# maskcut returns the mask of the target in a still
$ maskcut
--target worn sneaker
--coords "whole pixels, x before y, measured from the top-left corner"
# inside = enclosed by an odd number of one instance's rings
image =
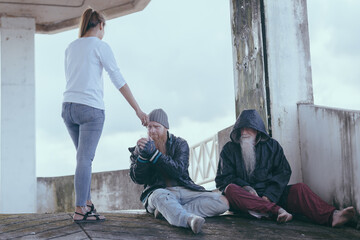
[[[195,215],[191,215],[188,219],[188,225],[195,234],[198,234],[201,230],[202,226],[205,222],[205,219],[199,216]]]

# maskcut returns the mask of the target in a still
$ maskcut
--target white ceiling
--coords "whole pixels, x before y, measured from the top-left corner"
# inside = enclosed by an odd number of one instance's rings
[[[78,27],[80,16],[86,8],[90,6],[96,10],[102,12],[106,17],[106,19],[110,19],[118,17],[142,10],[147,6],[150,0],[0,0],[0,16],[17,17],[24,17],[35,18],[36,26],[36,33],[55,33]]]

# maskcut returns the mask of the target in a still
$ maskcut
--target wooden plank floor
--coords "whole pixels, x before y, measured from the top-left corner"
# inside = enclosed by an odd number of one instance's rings
[[[360,239],[360,231],[352,227],[347,226],[337,229],[318,225],[304,221],[296,220],[286,224],[277,224],[276,222],[267,220],[259,220],[243,216],[228,215],[206,219],[206,222],[201,233],[197,235],[193,234],[190,229],[172,227],[164,220],[155,219],[142,211],[137,212],[129,212],[109,213],[105,214],[107,221],[100,223],[93,223],[77,224],[72,221],[71,213],[10,215],[0,214],[0,239],[69,239],[73,240],[80,239],[175,239],[200,239],[213,240],[236,239],[266,239],[264,240],[276,239]]]

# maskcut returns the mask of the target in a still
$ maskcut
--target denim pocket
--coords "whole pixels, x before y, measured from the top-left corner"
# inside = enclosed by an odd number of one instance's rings
[[[93,122],[100,123],[104,123],[105,119],[105,117],[104,110],[94,108],[93,111]]]
[[[82,124],[90,122],[103,122],[104,120],[104,110],[99,109],[88,106],[87,105],[77,104],[76,109],[76,110],[80,124]]]

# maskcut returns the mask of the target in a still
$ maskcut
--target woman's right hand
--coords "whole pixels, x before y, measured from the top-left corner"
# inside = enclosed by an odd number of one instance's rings
[[[141,121],[143,126],[147,126],[148,122],[149,122],[148,115],[140,110],[136,111],[136,114]]]
[[[149,121],[147,114],[144,113],[140,108],[131,92],[130,88],[129,88],[128,84],[126,84],[119,89],[120,92],[124,97],[133,109],[135,110],[136,114],[141,121],[143,126],[147,126],[147,125]]]

